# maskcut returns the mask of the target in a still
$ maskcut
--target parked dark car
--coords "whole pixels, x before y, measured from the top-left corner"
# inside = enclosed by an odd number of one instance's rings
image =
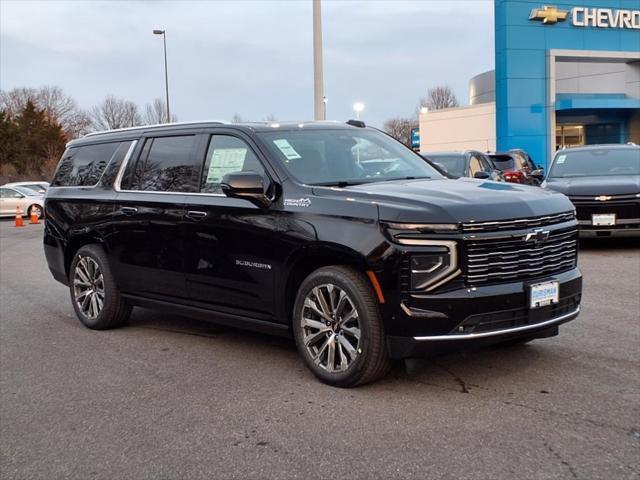
[[[69,286],[71,301],[79,320],[90,329],[105,329],[123,325],[135,305],[196,316],[224,324],[293,337],[306,365],[319,379],[336,386],[354,386],[382,377],[394,359],[422,355],[445,347],[528,340],[556,335],[559,325],[579,315],[582,279],[576,263],[577,225],[571,203],[564,195],[519,185],[463,179],[448,180],[415,153],[381,132],[354,121],[347,123],[253,124],[191,123],[129,129],[93,134],[69,143],[47,194],[44,245],[47,262],[54,278]]]
[[[543,186],[547,189],[564,193],[575,204],[581,237],[640,236],[640,146],[630,145],[605,145],[578,147],[561,150],[556,153]]]
[[[497,181],[505,181],[502,172],[498,170],[488,156],[480,152],[471,150],[461,152],[428,152],[421,155],[425,158],[441,168],[452,178],[471,177],[469,178],[485,179]]]
[[[535,165],[533,161],[525,151],[518,149],[514,149],[506,152],[489,153],[488,155],[494,163],[495,167],[502,171],[507,182],[524,184],[526,185],[539,186],[543,180],[544,176],[544,171]]]

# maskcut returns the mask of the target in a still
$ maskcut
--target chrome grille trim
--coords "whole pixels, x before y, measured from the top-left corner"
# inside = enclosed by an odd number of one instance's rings
[[[575,212],[571,211],[553,215],[501,221],[473,222],[474,221],[461,223],[463,232],[476,232],[489,231],[504,230],[534,227],[549,225],[575,220]]]
[[[563,229],[552,231],[547,240],[541,243],[527,242],[524,235],[514,236],[508,239],[482,238],[467,239],[464,243],[465,282],[469,285],[477,285],[492,282],[523,280],[538,276],[557,273],[573,268],[577,264],[578,232],[575,226],[568,229]]]

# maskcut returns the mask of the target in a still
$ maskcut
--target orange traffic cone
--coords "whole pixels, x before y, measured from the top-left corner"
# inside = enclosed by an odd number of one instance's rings
[[[35,208],[32,208],[31,211],[30,220],[30,224],[39,224],[39,216]]]
[[[20,209],[20,207],[16,207],[15,226],[16,227],[23,227],[24,225],[23,219],[22,217],[22,213]]]

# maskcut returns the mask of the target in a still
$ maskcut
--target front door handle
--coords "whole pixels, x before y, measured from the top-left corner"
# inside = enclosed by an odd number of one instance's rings
[[[185,216],[187,218],[194,221],[199,221],[203,219],[207,216],[207,213],[202,211],[188,211]]]
[[[138,209],[135,207],[121,207],[120,211],[124,214],[127,215],[132,215],[136,213],[137,213]]]

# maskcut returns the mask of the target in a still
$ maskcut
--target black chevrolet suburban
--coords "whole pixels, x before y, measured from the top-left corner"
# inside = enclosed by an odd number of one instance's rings
[[[633,144],[621,145],[594,145],[564,149],[557,152],[542,187],[567,195],[576,208],[581,237],[591,238],[626,237],[640,237],[640,147]]]
[[[358,121],[281,124],[231,124],[205,122],[134,128],[91,134],[71,142],[60,161],[46,199],[44,249],[52,276],[69,287],[72,304],[80,321],[91,329],[108,329],[125,323],[134,305],[193,315],[224,324],[293,337],[306,366],[323,381],[336,386],[356,386],[382,377],[393,359],[424,355],[444,348],[500,342],[520,342],[557,335],[559,325],[579,315],[582,279],[577,266],[577,224],[573,205],[564,195],[530,187],[468,178],[456,180],[445,178],[415,153],[385,134]]]

